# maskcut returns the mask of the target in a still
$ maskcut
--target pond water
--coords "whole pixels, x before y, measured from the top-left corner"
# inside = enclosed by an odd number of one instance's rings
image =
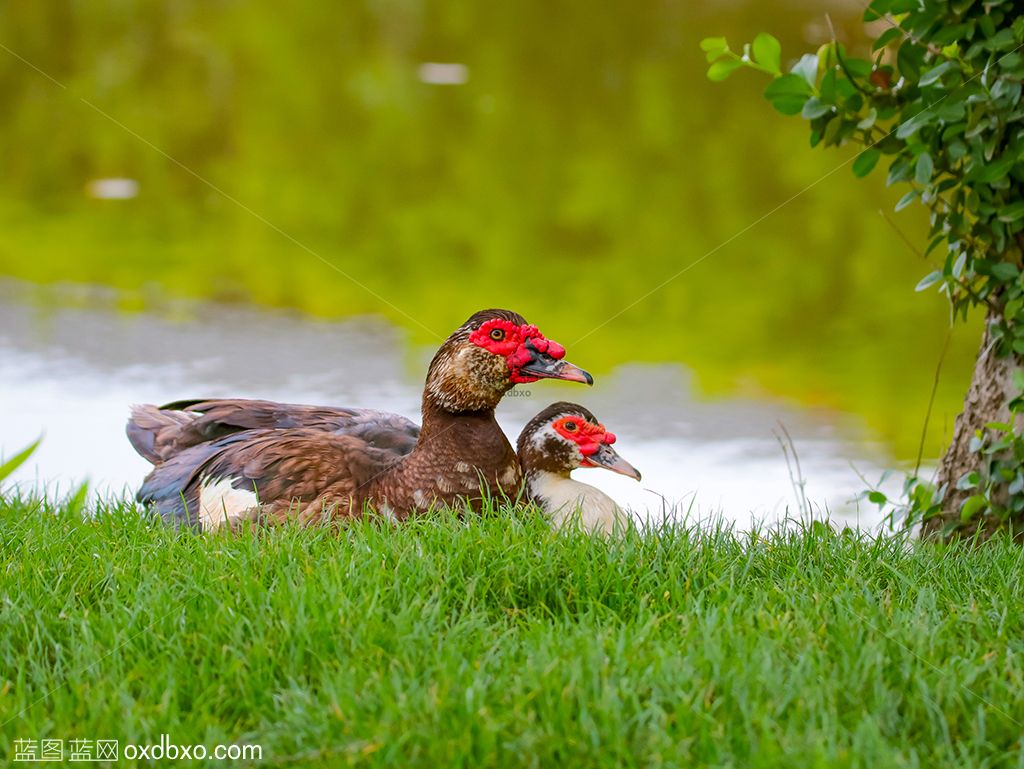
[[[642,510],[657,493],[743,519],[751,509],[775,516],[793,496],[773,431],[781,418],[795,438],[811,498],[834,509],[860,484],[848,466],[913,463],[923,442],[925,459],[939,456],[961,404],[979,336],[977,325],[961,328],[947,345],[948,306],[936,292],[913,293],[916,282],[933,268],[921,256],[928,225],[920,209],[889,214],[903,190],[886,188],[884,162],[868,179],[855,180],[847,165],[853,150],[810,150],[805,122],[775,114],[762,97],[765,79],[746,71],[721,84],[708,82],[700,38],[725,34],[736,47],[762,30],[778,34],[785,64],[836,34],[856,56],[869,53],[858,1],[846,0],[605,2],[484,3],[454,0],[313,0],[281,14],[278,3],[131,0],[121,3],[11,3],[0,6],[5,48],[0,54],[0,154],[0,275],[12,279],[4,294],[0,444],[8,452],[46,429],[40,480],[92,477],[102,486],[133,485],[144,469],[119,435],[127,403],[203,394],[245,394],[391,408],[414,416],[424,361],[449,330],[480,306],[513,307],[565,344],[600,384],[586,394],[548,384],[504,404],[500,415],[511,434],[526,417],[558,396],[584,398],[623,438],[623,451],[647,473],[642,489],[615,478],[590,476]],[[92,285],[111,289],[97,303]]]
[[[160,403],[183,397],[243,396],[388,409],[417,418],[423,373],[433,350],[421,345],[410,347],[407,333],[379,319],[359,318],[339,322],[315,321],[281,313],[194,303],[161,313],[118,313],[95,301],[58,301],[47,307],[27,301],[24,286],[0,283],[0,444],[9,451],[45,435],[39,454],[12,479],[22,485],[62,493],[88,477],[95,492],[105,496],[131,493],[149,466],[133,452],[122,432],[129,405],[142,402]],[[867,442],[857,420],[828,411],[796,408],[767,400],[731,399],[703,402],[694,397],[691,374],[679,364],[626,364],[601,377],[593,389],[547,381],[517,388],[498,411],[500,422],[512,441],[528,418],[555,399],[584,402],[619,436],[619,450],[645,474],[642,484],[598,470],[576,471],[577,478],[598,485],[645,519],[689,515],[690,521],[721,517],[747,527],[755,520],[773,521],[783,516],[799,517],[799,504],[778,438],[784,425],[792,437],[815,515],[867,526],[876,523],[873,508],[851,506],[850,499],[864,487],[856,472],[875,478],[889,459],[881,446]]]

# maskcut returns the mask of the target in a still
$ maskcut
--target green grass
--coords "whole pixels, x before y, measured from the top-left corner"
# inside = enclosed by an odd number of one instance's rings
[[[174,744],[260,743],[265,764],[504,767],[527,766],[1024,766],[1024,631],[1021,571],[1024,551],[1008,542],[942,548],[830,533],[824,526],[745,539],[724,531],[702,534],[678,528],[606,541],[581,535],[555,536],[529,511],[462,522],[444,517],[419,520],[396,529],[358,522],[342,534],[287,528],[244,535],[200,537],[147,522],[130,506],[103,509],[89,522],[34,499],[0,503],[0,757],[11,759],[14,738],[117,738],[123,742],[156,743],[165,732]]]

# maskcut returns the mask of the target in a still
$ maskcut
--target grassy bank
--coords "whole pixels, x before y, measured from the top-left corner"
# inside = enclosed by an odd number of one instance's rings
[[[529,513],[471,521],[422,520],[395,530],[358,523],[341,537],[290,528],[237,537],[177,534],[146,522],[130,507],[108,509],[88,523],[37,501],[0,502],[0,691],[1,755],[11,760],[15,738],[85,738],[156,744],[164,733],[176,744],[259,743],[266,764],[437,766],[1020,766],[1024,694],[1023,551],[1008,543],[941,549],[832,534],[823,527],[744,542],[727,533],[700,535],[678,529],[606,542],[580,535],[555,537]]]

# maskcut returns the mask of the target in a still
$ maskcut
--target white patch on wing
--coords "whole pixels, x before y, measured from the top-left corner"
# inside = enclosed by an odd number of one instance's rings
[[[233,486],[234,479],[227,477],[215,481],[209,478],[204,479],[200,487],[199,502],[199,518],[203,531],[215,530],[219,527],[243,520],[258,506],[258,498],[253,490],[239,489]]]
[[[429,508],[431,500],[422,490],[418,489],[414,491],[413,496],[414,503],[420,508],[425,509]]]
[[[612,499],[599,489],[567,477],[544,471],[529,474],[528,491],[538,502],[551,521],[554,528],[559,529],[572,522],[577,522],[586,530],[612,533],[618,520],[624,522],[628,518]]]
[[[463,461],[459,461],[455,463],[454,468],[455,472],[460,473],[467,473],[471,472],[472,468],[469,464]]]
[[[456,488],[452,482],[446,476],[438,476],[435,481],[438,489],[442,494],[449,494],[455,492]]]

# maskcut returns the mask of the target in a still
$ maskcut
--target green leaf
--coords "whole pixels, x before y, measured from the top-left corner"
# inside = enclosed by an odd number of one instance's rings
[[[1024,201],[1017,201],[1001,209],[998,215],[998,220],[1008,223],[1014,222],[1024,218]]]
[[[916,286],[915,291],[919,292],[928,288],[939,281],[943,278],[943,273],[940,271],[933,271],[920,280]]]
[[[930,153],[925,152],[918,156],[915,167],[915,180],[918,184],[927,185],[931,180],[933,169],[933,162]]]
[[[1009,153],[1007,153],[998,160],[987,164],[980,163],[967,174],[967,179],[971,181],[977,181],[985,183],[995,182],[1006,176],[1015,164],[1015,158]]]
[[[814,54],[804,54],[792,67],[791,72],[801,77],[812,89],[817,85],[818,64],[818,57]]]
[[[752,44],[752,50],[755,61],[763,67],[776,74],[781,72],[781,46],[778,40],[768,33],[762,32],[755,37]]]
[[[905,181],[909,179],[910,171],[908,159],[901,157],[897,157],[892,163],[890,167],[886,182],[887,187],[900,182]]]
[[[1024,475],[1018,473],[1013,481],[1008,485],[1007,490],[1011,495],[1017,495],[1024,491]]]
[[[834,145],[838,146],[840,133],[843,127],[844,120],[838,114],[829,120],[823,133],[822,140],[826,146]]]
[[[979,484],[981,479],[979,473],[976,471],[970,471],[959,478],[956,484],[956,488],[960,490],[966,490],[976,488]]]
[[[826,71],[820,82],[818,87],[820,100],[824,103],[831,104],[836,104],[837,88],[837,81],[838,79],[837,70],[833,68]]]
[[[860,153],[854,161],[852,168],[854,175],[858,177],[863,177],[869,174],[873,169],[877,163],[881,155],[880,151],[873,148],[869,148]]]
[[[915,81],[919,79],[920,75],[920,70],[924,57],[927,51],[924,47],[915,43],[910,38],[902,43],[897,52],[897,66],[901,74],[909,81]]]
[[[954,263],[952,270],[952,276],[956,279],[960,279],[963,273],[967,258],[967,252],[961,252]]]
[[[16,454],[8,460],[0,464],[0,481],[2,481],[11,475],[23,464],[24,464],[40,445],[42,439],[41,437],[27,447]]]
[[[791,73],[782,75],[772,80],[766,88],[764,92],[765,97],[770,100],[782,96],[799,96],[806,99],[813,95],[813,90],[801,76]]]
[[[700,47],[703,51],[708,52],[727,49],[728,47],[727,41],[725,37],[710,37],[703,39],[700,43]]]
[[[895,207],[895,211],[901,211],[909,205],[916,199],[918,198],[920,193],[916,190],[911,190],[902,197],[897,203]]]
[[[898,139],[905,139],[914,134],[930,117],[927,109],[925,109],[903,122],[897,128],[895,134]]]
[[[994,277],[1003,282],[1015,279],[1019,274],[1019,270],[1014,264],[1007,262],[999,262],[991,267],[991,273]]]
[[[740,59],[724,59],[715,62],[710,66],[707,72],[707,77],[713,81],[724,81],[733,71],[745,65]]]
[[[807,119],[812,120],[822,116],[830,112],[832,108],[830,105],[824,104],[816,97],[812,97],[806,101],[802,110],[802,116]]]
[[[788,96],[778,98],[772,101],[772,107],[782,115],[791,116],[797,115],[801,113],[805,103],[805,99],[801,97],[796,97]]]
[[[871,128],[875,123],[877,119],[877,110],[873,107],[868,110],[868,112],[865,117],[860,120],[857,124],[857,128],[866,130]]]
[[[885,504],[888,500],[885,494],[879,491],[875,490],[868,493],[868,500],[875,504],[881,505]]]
[[[930,242],[925,251],[925,256],[927,256],[940,244],[947,239],[947,234],[939,232]],[[965,256],[967,255],[963,254],[961,255]]]
[[[850,74],[857,78],[864,79],[868,78],[872,71],[872,65],[871,61],[865,59],[853,57],[844,59],[845,68]]]
[[[953,68],[954,62],[950,61],[946,61],[922,74],[918,84],[922,87],[927,86],[932,84],[939,80],[946,72]]]
[[[969,521],[988,504],[985,495],[977,494],[966,499],[961,507],[960,518],[961,522],[965,523]]]
[[[878,51],[889,43],[898,38],[903,34],[902,30],[899,27],[893,26],[882,32],[872,45],[872,51]]]
[[[706,38],[700,42],[701,49],[706,52],[706,61],[713,62],[731,52],[725,37],[715,37],[713,38]]]
[[[1013,28],[1006,27],[1000,30],[993,36],[984,42],[985,47],[993,51],[1012,47],[1016,42]]]
[[[873,0],[863,14],[863,21],[874,21],[883,17],[889,12],[892,0]]]
[[[802,110],[806,101],[810,98],[813,92],[804,79],[796,74],[786,74],[773,79],[766,88],[764,92],[765,98],[770,101],[775,109],[781,113],[787,115],[799,114]]]

